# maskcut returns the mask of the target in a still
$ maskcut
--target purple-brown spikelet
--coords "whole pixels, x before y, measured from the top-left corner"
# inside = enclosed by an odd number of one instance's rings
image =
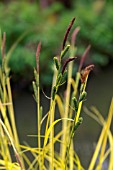
[[[71,57],[73,58],[68,58],[65,62],[62,68],[62,74],[63,74],[65,70],[68,63],[76,59],[76,57]]]
[[[5,54],[5,50],[6,38],[6,32],[3,33],[2,48],[2,60],[4,58]]]
[[[85,68],[85,69],[81,71],[81,83],[84,83],[86,79],[90,72],[91,71],[93,70],[94,66],[92,63],[91,65],[90,65],[86,67]]]
[[[63,44],[62,47],[62,51],[64,49],[67,39],[67,38],[72,27],[74,23],[75,19],[75,16],[70,23],[68,27],[64,36]]]
[[[39,63],[39,58],[41,47],[41,43],[40,41],[37,47],[36,56],[36,61],[37,73],[39,73],[39,68],[40,70]]]
[[[80,29],[80,27],[79,27],[75,28],[75,29],[72,34],[71,43],[72,46],[74,46],[76,41],[76,37]]]
[[[88,45],[88,46],[82,56],[79,67],[78,71],[80,72],[84,62],[86,58],[91,47],[91,45]]]

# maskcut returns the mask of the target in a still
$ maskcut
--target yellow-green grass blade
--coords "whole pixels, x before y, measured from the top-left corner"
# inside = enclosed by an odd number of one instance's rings
[[[5,161],[0,159],[0,169],[3,170],[3,169],[8,170],[21,170],[21,169],[17,163],[14,163],[8,162],[8,168],[6,169],[5,165]]]
[[[56,95],[55,98],[56,102],[58,105],[59,111],[61,118],[63,118],[65,111],[64,113],[64,108],[63,103],[59,95]]]
[[[9,122],[8,118],[6,114],[6,109],[3,105],[0,99],[0,109],[2,116],[4,120],[5,126],[6,126],[11,137],[12,139],[13,137],[13,136],[10,123]]]
[[[21,169],[22,169],[22,166],[19,154],[18,153],[14,144],[13,140],[10,135],[5,125],[1,119],[0,118],[0,123],[2,126],[5,132],[8,137],[11,144],[14,152],[15,154],[15,156],[19,164]]]
[[[103,128],[98,141],[95,151],[91,160],[90,163],[88,170],[92,170],[93,169],[96,162],[97,158],[98,157],[101,146],[103,147],[103,150],[105,150],[105,144],[104,142],[104,146],[102,142],[103,142],[106,131],[108,132],[106,133],[108,133],[110,126],[113,114],[113,98],[112,100],[109,112],[107,121],[106,122]],[[101,159],[100,161],[100,166],[101,164]]]
[[[60,118],[62,119],[58,119],[53,122],[48,129],[45,135],[44,147],[45,146],[46,146],[50,133],[52,129],[56,124],[62,120],[67,119],[65,120],[74,121],[72,119],[66,118]]]
[[[70,154],[69,160],[70,170],[73,170],[74,168],[74,152],[73,154],[74,149],[73,142],[71,144],[69,155]]]
[[[80,160],[76,152],[74,150],[74,163],[77,164],[77,170],[84,170],[84,169],[81,164]]]

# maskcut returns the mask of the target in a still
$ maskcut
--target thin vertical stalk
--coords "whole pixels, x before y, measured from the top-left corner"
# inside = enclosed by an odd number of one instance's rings
[[[0,99],[0,109],[2,116],[4,120],[4,123],[7,128],[9,132],[11,137],[13,138],[13,135],[10,124],[6,114],[6,109],[4,105],[4,108]]]
[[[67,84],[66,95],[65,106],[65,110],[64,114],[65,112],[64,117],[67,118],[68,117],[69,109],[70,94],[71,90],[71,82],[72,72],[72,68],[73,62],[71,62],[69,63],[68,72],[68,77]],[[66,126],[67,128],[67,121],[65,118],[63,122],[62,128],[64,132],[62,138],[63,143],[68,143],[65,141],[67,141],[66,137],[68,136],[68,132]],[[61,155],[63,161],[65,159],[66,147],[66,145],[61,145],[62,147],[61,146],[61,151],[60,155]]]
[[[13,106],[12,95],[11,91],[10,82],[9,78],[7,78],[7,82],[8,96],[9,100],[8,98],[10,104],[11,102],[11,105],[8,105],[9,114],[11,122],[13,132],[15,144],[16,144],[18,148],[19,146],[19,141],[17,133],[16,125],[14,115],[14,110]]]
[[[41,119],[40,114],[40,89],[38,85],[38,96],[37,109],[37,115],[38,113],[37,117],[38,121],[37,119],[38,125],[38,148],[40,154],[41,147],[41,143],[40,132],[41,128],[40,123]],[[41,170],[41,165],[39,162],[39,169],[40,170]],[[39,161],[40,163],[41,162],[41,158],[39,155]]]
[[[54,168],[54,127],[53,127],[50,134],[50,145],[51,143],[50,147],[51,157],[50,169],[53,170]],[[55,97],[53,101],[53,99],[51,99],[50,110],[50,126],[54,121],[55,107]],[[54,73],[52,85],[52,90],[55,84],[56,84],[56,79],[58,74],[58,70],[57,72],[56,68],[54,68]]]
[[[72,140],[73,138],[73,133],[75,126],[76,122],[77,123],[80,116],[82,106],[83,102],[84,101],[80,101],[78,106],[78,110],[76,116],[75,115],[74,120],[70,134],[69,141],[66,152],[65,163],[65,170],[67,169],[67,165],[69,154],[70,149]],[[88,77],[88,75],[84,84],[83,91],[85,91],[86,86]]]
[[[40,77],[39,79],[40,74],[38,73],[40,73],[40,69],[39,58],[41,47],[41,42],[39,42],[37,47],[36,56],[36,66],[37,72],[35,69],[34,72],[35,76],[36,84],[35,83],[37,90],[36,88],[37,94],[36,95],[38,96],[35,96],[37,101],[37,118],[38,128],[37,126],[38,130],[37,128],[38,135],[38,139],[37,137],[38,142],[37,140],[38,145],[39,153],[40,155],[41,148],[41,139],[40,135],[41,127],[41,122],[40,107]],[[41,161],[41,157],[39,154],[39,159],[38,157],[39,161],[39,170],[41,170],[41,163],[40,165]]]
[[[9,114],[11,122],[12,129],[14,137],[14,142],[18,152],[21,152],[19,141],[18,136],[16,125],[15,121],[14,110],[12,98],[11,88],[10,83],[10,79],[8,76],[7,80],[7,84],[8,94],[8,102],[12,104],[10,105],[8,105]],[[24,162],[22,157],[20,157],[22,165],[23,169],[24,167]]]
[[[109,113],[109,114],[106,124],[106,128],[104,133],[103,142],[100,154],[99,163],[98,170],[101,169],[102,169],[102,158],[103,158],[106,147],[107,140],[108,136],[107,135],[110,128],[111,123],[113,115],[113,99],[112,99],[110,108]]]
[[[50,169],[53,170],[54,168],[54,127],[53,127],[50,134],[50,145],[51,143],[50,148],[51,158]],[[52,100],[51,103],[50,116],[50,125],[54,122],[54,118],[55,106],[55,100]]]
[[[1,156],[2,156],[5,163],[5,166],[8,170],[8,161],[12,162],[12,161],[9,149],[8,145],[7,138],[4,134],[4,133],[1,123],[0,125],[0,140],[1,138],[0,142]]]
[[[77,114],[74,119],[75,125],[77,123],[80,116],[81,111],[82,107],[83,101],[80,101],[79,104]],[[88,77],[87,75],[87,77],[83,87],[83,91],[85,91],[87,83]]]
[[[69,114],[69,107],[70,103],[68,102],[70,102],[71,88],[72,71],[73,67],[73,62],[70,62],[68,68],[68,75],[67,84],[66,93],[65,108],[64,116],[65,118],[70,117],[71,114]],[[62,127],[64,128],[62,128],[64,132],[62,138],[63,143],[67,143],[68,142],[66,138],[66,136],[70,135],[69,134],[69,131],[66,130],[67,125],[67,121],[68,120],[64,119]],[[61,145],[61,150],[60,154],[62,158],[63,161],[65,159],[66,149],[66,145]],[[74,49],[74,44],[72,44],[70,51],[70,55],[73,59],[74,57],[75,54],[74,53],[75,47]]]

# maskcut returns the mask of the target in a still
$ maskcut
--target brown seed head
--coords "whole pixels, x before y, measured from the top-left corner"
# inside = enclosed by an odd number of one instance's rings
[[[78,71],[80,72],[84,62],[88,54],[91,47],[91,45],[88,45],[88,46],[84,52],[81,59],[79,67],[79,70]]]
[[[65,70],[68,63],[76,59],[76,57],[71,57],[73,58],[68,58],[65,62],[62,69],[62,74],[63,74]]]
[[[80,27],[79,27],[75,28],[75,29],[72,34],[71,43],[71,44],[73,47],[76,41],[76,37],[79,31],[80,31]]]
[[[93,64],[88,66],[83,70],[81,72],[81,83],[85,83],[86,79],[89,74],[92,69],[93,71],[94,65]]]

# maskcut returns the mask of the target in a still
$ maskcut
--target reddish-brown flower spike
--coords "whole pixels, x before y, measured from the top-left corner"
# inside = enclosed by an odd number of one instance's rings
[[[74,46],[76,41],[76,37],[80,29],[80,27],[79,27],[75,28],[75,29],[72,34],[71,43],[72,46]]]
[[[36,56],[36,61],[37,71],[39,74],[39,58],[41,47],[41,43],[40,41],[37,47]]]
[[[3,33],[2,48],[2,60],[4,58],[5,54],[5,50],[6,38],[6,32]]]
[[[62,69],[62,74],[63,74],[65,70],[68,63],[76,59],[76,57],[71,57],[73,58],[68,58],[65,62]]]
[[[92,69],[93,71],[94,65],[93,64],[88,66],[83,70],[81,72],[81,83],[85,83],[86,79],[89,74]]]
[[[86,58],[91,47],[91,45],[88,45],[88,46],[82,56],[79,67],[78,71],[80,72],[84,62]]]
[[[64,49],[67,39],[67,38],[72,27],[74,23],[75,19],[75,16],[70,23],[70,24],[67,29],[65,34],[64,37],[62,48],[62,51]]]

